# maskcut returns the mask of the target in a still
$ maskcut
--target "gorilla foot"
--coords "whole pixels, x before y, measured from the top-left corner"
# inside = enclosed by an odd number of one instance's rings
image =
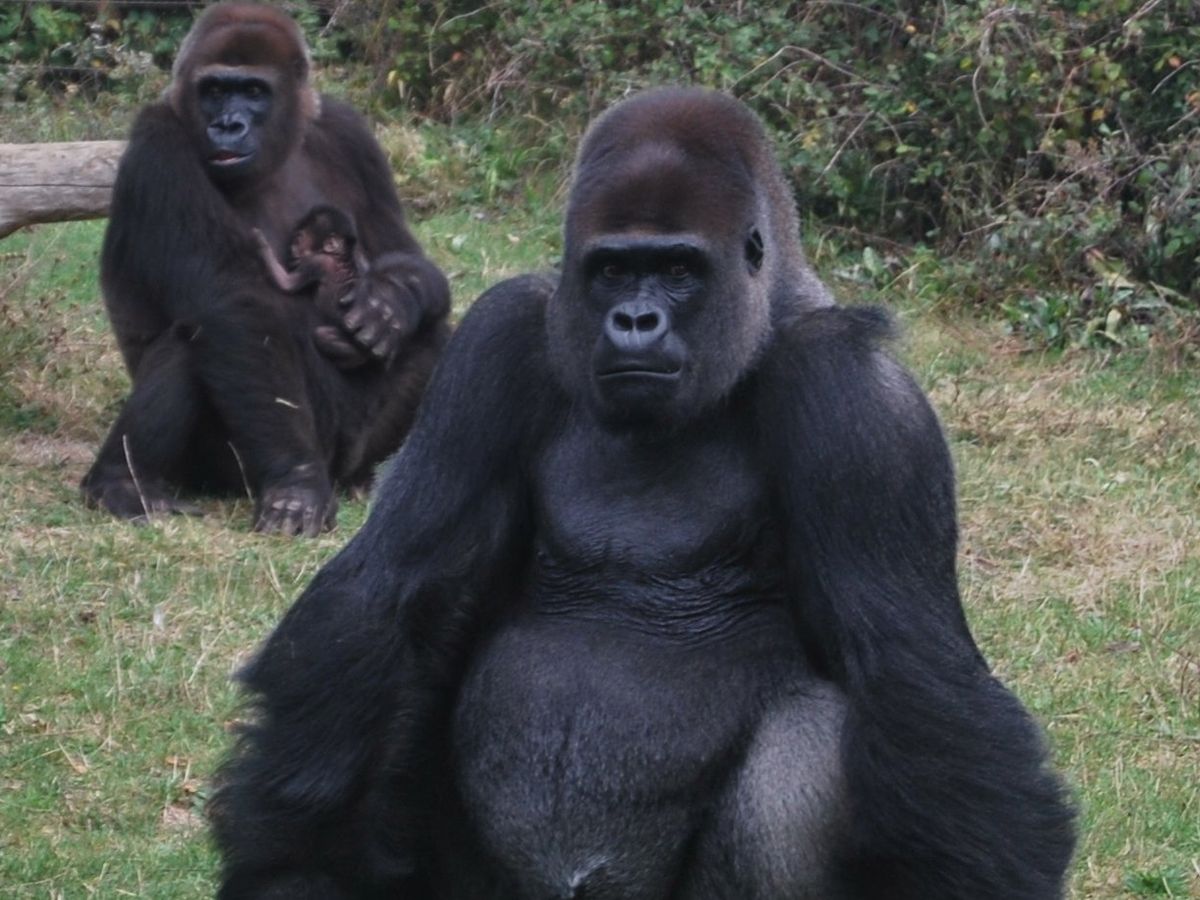
[[[200,508],[173,495],[163,483],[155,481],[148,482],[136,481],[127,477],[100,479],[85,478],[81,490],[85,504],[89,507],[102,509],[119,518],[126,519],[136,524],[146,524],[152,519],[172,515],[184,515],[199,516],[203,514]]]
[[[313,537],[333,528],[336,521],[337,501],[333,491],[326,485],[314,484],[307,480],[273,485],[264,489],[257,505],[254,530],[259,532]],[[311,465],[298,467],[293,473],[302,476]]]

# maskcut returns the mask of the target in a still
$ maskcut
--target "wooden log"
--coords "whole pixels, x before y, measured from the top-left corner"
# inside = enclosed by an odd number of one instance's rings
[[[108,214],[117,164],[125,147],[125,141],[89,141],[33,144],[0,144],[0,239],[24,226],[37,223],[101,218]]]

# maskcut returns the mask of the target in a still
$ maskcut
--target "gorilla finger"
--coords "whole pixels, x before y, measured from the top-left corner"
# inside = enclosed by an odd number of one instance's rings
[[[285,534],[292,533],[287,530],[287,499],[280,497],[272,501],[262,510],[254,527],[255,531],[266,534]]]
[[[336,300],[337,305],[342,308],[346,308],[352,305],[355,300],[355,293],[351,290]]]
[[[288,509],[285,504],[284,508],[273,511],[270,532],[287,536],[296,535],[299,531],[299,518],[296,512]]]
[[[384,335],[374,343],[370,345],[369,350],[372,356],[379,360],[386,360],[391,357],[395,350],[398,342],[395,340],[395,336],[389,333]]]
[[[357,331],[356,336],[360,343],[369,346],[376,342],[380,328],[378,322],[370,322]]]
[[[307,537],[314,537],[319,536],[324,529],[324,517],[320,515],[319,510],[314,507],[311,507],[304,512],[301,524],[301,533]]]
[[[352,371],[365,365],[372,358],[370,354],[359,351],[354,354],[337,358],[331,357],[331,361],[340,371]]]
[[[170,504],[169,512],[174,515],[182,515],[192,517],[204,517],[204,511],[196,504],[189,502],[176,500]]]
[[[314,337],[314,341],[320,353],[335,364],[339,368],[345,370],[356,368],[366,363],[370,357],[364,349],[349,341],[339,329],[330,328],[323,334],[320,328]]]
[[[274,533],[277,529],[277,518],[268,510],[264,510],[258,517],[254,523],[253,530],[258,533],[267,534]]]
[[[415,331],[414,323],[415,319],[406,316],[391,320],[388,324],[388,328],[393,340],[397,343],[413,335]]]
[[[319,349],[328,356],[358,355],[357,347],[351,342],[341,330],[330,326],[322,326],[314,330],[314,341]]]
[[[153,501],[148,500],[141,514],[130,520],[136,525],[145,525],[168,516],[204,517],[204,511],[195,504],[177,500]]]
[[[356,306],[348,311],[343,318],[343,322],[346,328],[350,330],[355,330],[361,326],[366,317],[366,312],[362,306]]]

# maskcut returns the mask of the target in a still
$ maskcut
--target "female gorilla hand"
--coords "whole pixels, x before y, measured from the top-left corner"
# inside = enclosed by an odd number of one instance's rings
[[[340,326],[320,325],[314,331],[314,339],[321,352],[341,369],[352,369],[374,361],[388,367],[408,340],[422,327],[429,311],[422,308],[419,298],[428,295],[424,289],[427,279],[442,277],[425,258],[413,254],[395,252],[384,254],[370,262],[366,272],[357,279],[353,290],[339,300]]]

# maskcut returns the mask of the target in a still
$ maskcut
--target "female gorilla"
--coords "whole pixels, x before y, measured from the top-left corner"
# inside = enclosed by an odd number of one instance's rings
[[[758,120],[735,99],[699,90],[661,90],[627,100],[596,122],[583,142],[566,216],[564,273],[557,285],[532,277],[500,284],[477,302],[449,346],[411,436],[391,466],[367,525],[304,593],[244,675],[260,713],[226,770],[213,810],[225,865],[222,897],[645,898],[649,900],[892,898],[903,900],[1047,900],[1058,897],[1073,844],[1072,818],[1034,722],[987,668],[968,631],[957,591],[955,501],[950,459],[934,413],[907,373],[880,347],[888,328],[882,313],[836,307],[802,258],[794,208]]]
[[[188,508],[174,497],[177,489],[251,490],[256,498],[255,524],[260,530],[313,534],[334,521],[334,483],[352,486],[369,480],[374,464],[395,449],[407,429],[437,353],[447,337],[448,285],[408,232],[386,160],[363,121],[343,103],[317,96],[308,82],[308,52],[298,26],[276,8],[222,3],[201,15],[180,49],[167,98],[141,111],[120,166],[101,261],[101,278],[107,310],[134,387],[82,487],[86,501],[127,519]],[[340,307],[341,321],[331,327],[312,303],[294,299],[267,278],[254,232],[259,230],[280,256],[303,215],[318,205],[333,205],[349,213],[367,258],[389,260],[372,268]]]

